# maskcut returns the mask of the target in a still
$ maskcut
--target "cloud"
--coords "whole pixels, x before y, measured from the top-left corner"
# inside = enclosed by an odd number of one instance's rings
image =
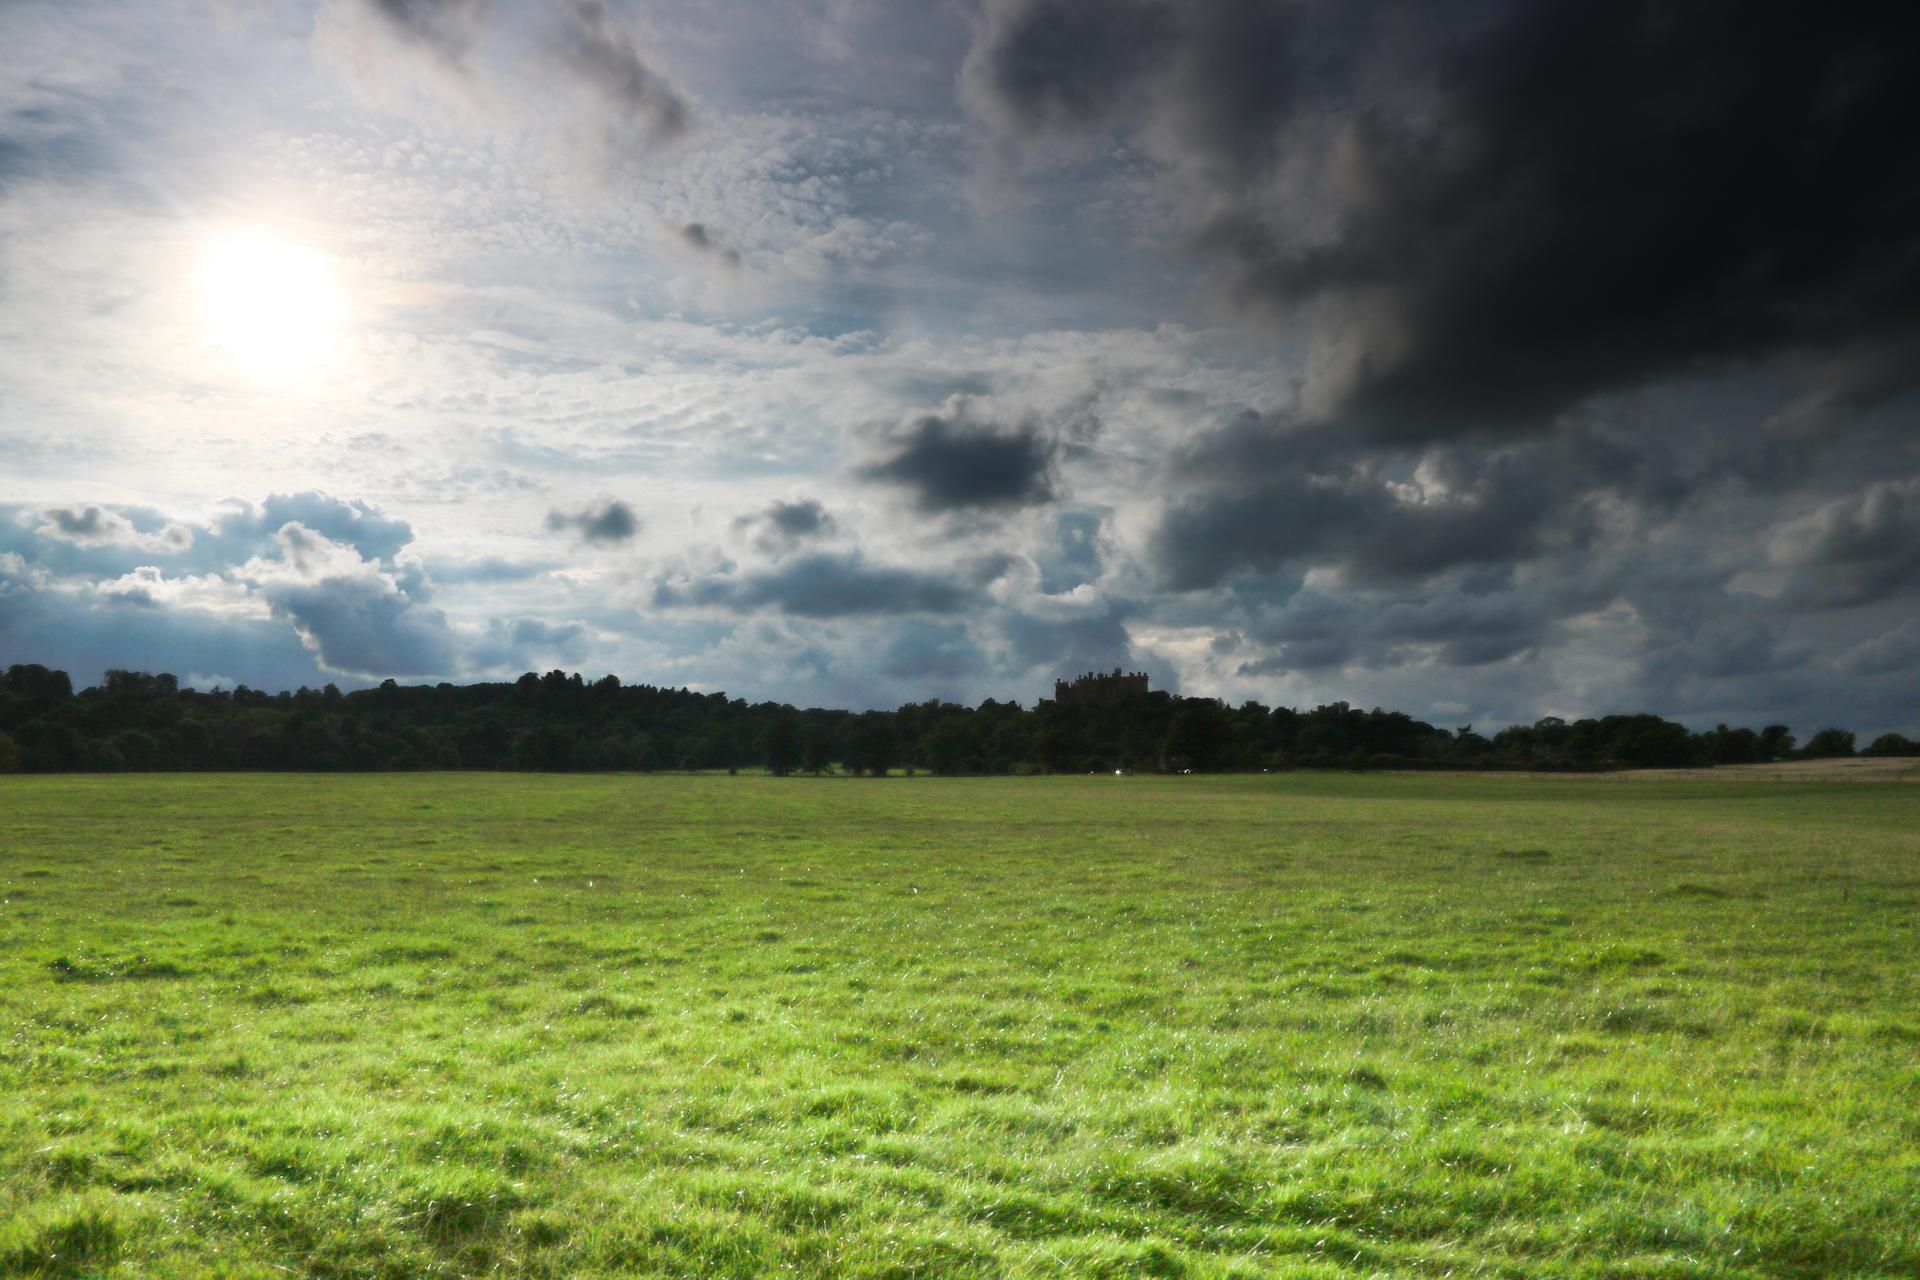
[[[68,182],[101,176],[111,171],[116,142],[124,143],[126,139],[101,130],[99,122],[73,110],[71,102],[16,109],[0,125],[0,193],[32,181]]]
[[[198,528],[143,509],[82,506],[41,509],[38,529],[0,521],[0,535],[15,529],[24,552],[0,550],[0,632],[56,662],[81,668],[98,655],[106,665],[218,671],[263,684],[261,662],[270,660],[281,682],[304,682],[320,672],[364,678],[450,676],[513,668],[535,659],[578,660],[591,650],[591,634],[580,624],[521,618],[458,625],[429,601],[432,579],[408,551],[413,528],[363,501],[337,499],[312,491],[272,496],[260,504],[232,502]],[[448,572],[449,582],[525,580],[545,567],[486,561]],[[170,566],[126,562],[156,555]]]
[[[1049,502],[1055,497],[1052,478],[1055,447],[1031,424],[1008,430],[972,421],[963,413],[920,416],[889,441],[890,456],[857,468],[856,477],[869,482],[898,485],[910,491],[919,510],[934,515],[958,510],[1024,507]]]
[[[37,74],[0,90],[0,190],[6,206],[0,467],[0,650],[35,659],[221,673],[260,686],[379,678],[375,663],[461,680],[551,661],[783,700],[883,706],[926,695],[1044,695],[1055,674],[1123,665],[1190,691],[1271,701],[1472,707],[1463,719],[1636,709],[1757,723],[1809,714],[1866,729],[1916,704],[1902,626],[1914,613],[1916,227],[1908,130],[1915,25],[1890,5],[1805,12],[1711,0],[1362,6],[1318,0],[980,0],[937,7],[860,3],[830,64],[807,50],[825,0],[787,9],[723,0],[713,21],[643,1],[321,0],[318,15],[182,24],[109,0],[114,19],[54,24],[0,4],[0,43]],[[296,390],[221,382],[177,287],[210,217],[258,220],[335,257],[360,308],[349,369]],[[645,535],[593,543],[591,497],[646,485]],[[262,179],[217,204],[177,198],[239,171]],[[961,198],[980,172],[1011,184],[991,207]],[[698,145],[662,145],[681,128],[698,89]]]
[[[815,553],[797,557],[768,570],[741,574],[718,574],[682,580],[663,580],[654,587],[653,602],[658,607],[705,606],[741,612],[769,609],[801,617],[828,618],[918,613],[954,614],[978,600],[978,589],[972,584],[910,569],[869,565],[857,551],[843,554]]]
[[[272,689],[323,683],[327,677],[292,629],[267,617],[173,607],[154,593],[93,593],[62,589],[44,581],[34,586],[9,579],[5,556],[0,554],[0,648],[11,661],[36,661],[71,672],[78,687],[97,681],[107,668],[176,672],[219,671],[253,686]]]
[[[499,556],[487,556],[463,561],[432,561],[426,567],[433,582],[446,586],[473,584],[502,584],[528,581],[555,570],[559,565],[549,561],[521,561]]]
[[[721,242],[711,234],[704,223],[692,222],[679,227],[678,234],[683,243],[698,253],[709,257],[728,267],[735,268],[741,266],[741,256],[738,250]]]
[[[50,508],[43,513],[46,522],[39,531],[83,548],[124,547],[147,553],[166,555],[181,555],[193,545],[193,531],[183,524],[170,522],[156,530],[142,532],[126,514],[100,506],[90,505],[84,507]]]
[[[1278,607],[1258,610],[1249,621],[1245,636],[1268,653],[1240,661],[1234,669],[1242,677],[1272,676],[1292,672],[1322,672],[1338,668],[1385,669],[1413,665],[1451,669],[1474,668],[1524,657],[1551,638],[1555,624],[1555,605],[1532,592],[1513,591],[1511,583],[1488,591],[1468,578],[1415,596],[1362,596],[1307,589],[1293,593]]]
[[[1336,567],[1358,585],[1418,581],[1463,566],[1509,564],[1584,545],[1593,533],[1597,496],[1626,494],[1650,500],[1634,467],[1620,466],[1605,438],[1576,434],[1496,446],[1436,445],[1415,452],[1382,450],[1342,429],[1246,412],[1174,454],[1169,479],[1178,494],[1166,504],[1150,537],[1147,554],[1169,586],[1182,590],[1214,586],[1242,570],[1272,571],[1311,564]]]
[[[274,618],[290,623],[326,669],[360,675],[420,676],[453,674],[460,669],[460,642],[444,613],[417,598],[418,587],[390,569],[364,558],[357,549],[296,522],[288,522],[272,535],[279,554],[254,558],[235,572],[259,593]]]
[[[1839,669],[1849,675],[1859,676],[1909,673],[1920,669],[1920,620],[1909,619],[1898,626],[1871,637],[1850,648],[1836,661]]]
[[[1058,594],[1097,579],[1104,567],[1100,540],[1104,519],[1103,514],[1097,511],[1069,510],[1058,512],[1054,518],[1055,539],[1053,546],[1035,550],[1035,562],[1040,571],[1039,589],[1046,594]]]
[[[1032,0],[1022,3],[988,2],[980,35],[962,70],[962,93],[966,101],[1005,134],[1074,133],[1102,124],[1123,106],[1131,84],[1148,76],[1179,27],[1171,5],[1130,0]]]
[[[1058,616],[1046,616],[1024,611],[1011,613],[1000,622],[1013,660],[1020,667],[1043,675],[1073,673],[1122,667],[1132,671],[1142,666],[1127,630],[1123,607],[1103,601],[1090,610]]]
[[[195,610],[232,617],[263,619],[269,616],[269,610],[251,594],[245,583],[219,574],[192,575],[169,577],[157,566],[143,566],[117,579],[95,583],[95,589],[101,598],[116,603],[174,610]]]
[[[780,500],[761,511],[737,517],[732,526],[735,531],[750,538],[754,545],[767,554],[776,555],[789,551],[805,542],[832,534],[836,523],[817,499]]]
[[[425,86],[453,96],[463,108],[478,105],[499,117],[555,124],[570,141],[592,143],[604,160],[624,161],[633,150],[650,150],[681,136],[690,125],[687,99],[641,53],[634,34],[602,0],[561,0],[539,5],[516,5],[503,0],[333,0],[316,27],[317,44],[377,98],[394,98],[394,87],[414,81],[404,66],[383,66],[387,54],[424,60],[435,74],[424,78]],[[528,97],[539,93],[537,109]]]
[[[383,20],[397,37],[426,49],[453,67],[464,68],[478,28],[484,19],[488,0],[364,0],[368,7]]]
[[[880,654],[880,670],[886,675],[896,679],[918,682],[950,682],[983,672],[986,663],[962,624],[911,620],[897,628]]]
[[[1861,493],[1829,502],[1807,515],[1782,525],[1771,542],[1773,559],[1791,570],[1782,595],[1792,604],[1815,608],[1842,608],[1920,591],[1920,477],[1869,484]]]
[[[326,669],[368,676],[445,676],[459,671],[458,647],[443,611],[416,603],[377,576],[355,574],[328,577],[310,582],[285,582],[268,585],[263,592],[276,618],[289,620]]]
[[[577,512],[568,513],[557,510],[550,511],[545,521],[547,530],[557,532],[573,529],[584,542],[602,545],[618,544],[630,541],[641,531],[642,524],[629,505],[620,500],[608,498],[599,501]]]
[[[1170,0],[992,0],[967,66],[967,98],[1004,150],[1071,132],[1124,131],[1160,163],[1163,196],[1237,302],[1311,334],[1303,405],[1382,438],[1425,440],[1489,430],[1537,430],[1594,395],[1667,377],[1809,353],[1831,356],[1913,341],[1920,327],[1920,176],[1899,145],[1916,104],[1910,71],[1920,37],[1907,14],[1875,5],[1817,9],[1645,0],[1570,9],[1548,0],[1425,15],[1328,3],[1175,4]],[[1875,376],[1914,386],[1913,367],[1876,362]]]
[[[199,544],[212,563],[237,563],[266,549],[288,524],[298,524],[307,531],[350,548],[369,561],[391,561],[415,536],[408,521],[387,516],[364,500],[343,500],[312,490],[270,496],[258,505],[237,502],[212,520],[210,532],[201,536]]]
[[[391,564],[414,537],[407,521],[388,517],[370,503],[337,499],[315,490],[296,493],[272,495],[259,504],[230,499],[204,520],[179,520],[149,508],[119,504],[29,508],[0,504],[0,551],[12,550],[59,574],[116,577],[157,562],[176,573],[224,572],[256,556],[280,554],[275,535],[291,522],[349,547],[370,560]]]
[[[555,10],[563,18],[556,31],[556,46],[564,63],[589,84],[609,103],[640,122],[643,133],[652,141],[662,141],[680,135],[688,125],[688,109],[684,100],[662,76],[652,70],[642,59],[633,40],[614,20],[604,0],[562,0]]]
[[[582,663],[592,650],[592,636],[588,628],[580,622],[551,623],[537,618],[492,619],[482,636],[476,640],[468,656],[469,669],[487,671],[524,670],[536,662]]]

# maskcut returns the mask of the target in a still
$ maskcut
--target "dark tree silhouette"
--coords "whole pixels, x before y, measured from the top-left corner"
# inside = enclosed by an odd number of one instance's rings
[[[776,713],[770,720],[755,742],[758,750],[767,768],[777,776],[785,777],[801,764],[803,756],[799,726],[792,715]]]
[[[885,775],[892,768],[964,775],[1129,769],[1454,768],[1543,770],[1732,764],[1791,754],[1795,738],[1782,724],[1756,731],[1722,725],[1699,735],[1654,715],[1622,715],[1568,722],[1552,717],[1483,736],[1468,725],[1452,731],[1385,709],[1362,710],[1341,701],[1306,710],[1147,693],[1108,700],[1042,701],[1031,708],[989,699],[976,708],[933,700],[862,713],[761,703],[563,672],[529,673],[510,683],[408,686],[392,681],[344,695],[337,687],[270,693],[239,686],[229,691],[182,690],[173,675],[117,670],[76,695],[65,672],[23,663],[0,673],[0,770],[410,770],[414,769],[646,771],[663,768],[833,772]],[[1806,754],[1852,754],[1853,734],[1834,728],[1815,735]],[[1900,734],[1877,737],[1866,755],[1915,754],[1920,748]]]
[[[1802,754],[1810,758],[1852,757],[1855,753],[1855,736],[1853,732],[1837,728],[1826,728],[1816,733],[1809,741]]]

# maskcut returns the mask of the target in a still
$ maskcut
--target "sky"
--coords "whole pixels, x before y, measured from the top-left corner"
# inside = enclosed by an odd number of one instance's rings
[[[486,680],[555,668],[819,707],[1049,697],[1055,676],[1122,666],[1182,695],[1391,707],[1452,728],[1648,709],[1687,722],[1914,731],[1920,709],[1920,11],[1902,4],[1717,2],[1349,4],[1328,0],[321,0],[10,0],[0,7],[0,663],[170,671],[197,688]]]

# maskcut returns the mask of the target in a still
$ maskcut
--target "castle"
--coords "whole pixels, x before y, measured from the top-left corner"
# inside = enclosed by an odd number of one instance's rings
[[[1063,705],[1114,705],[1132,697],[1144,695],[1148,692],[1148,676],[1145,672],[1125,673],[1118,667],[1110,674],[1090,672],[1071,681],[1056,680],[1054,702]]]

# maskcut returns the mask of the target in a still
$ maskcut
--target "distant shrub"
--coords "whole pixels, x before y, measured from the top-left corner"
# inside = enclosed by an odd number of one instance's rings
[[[20,767],[21,754],[17,745],[11,737],[4,732],[0,732],[0,773],[14,772]]]

